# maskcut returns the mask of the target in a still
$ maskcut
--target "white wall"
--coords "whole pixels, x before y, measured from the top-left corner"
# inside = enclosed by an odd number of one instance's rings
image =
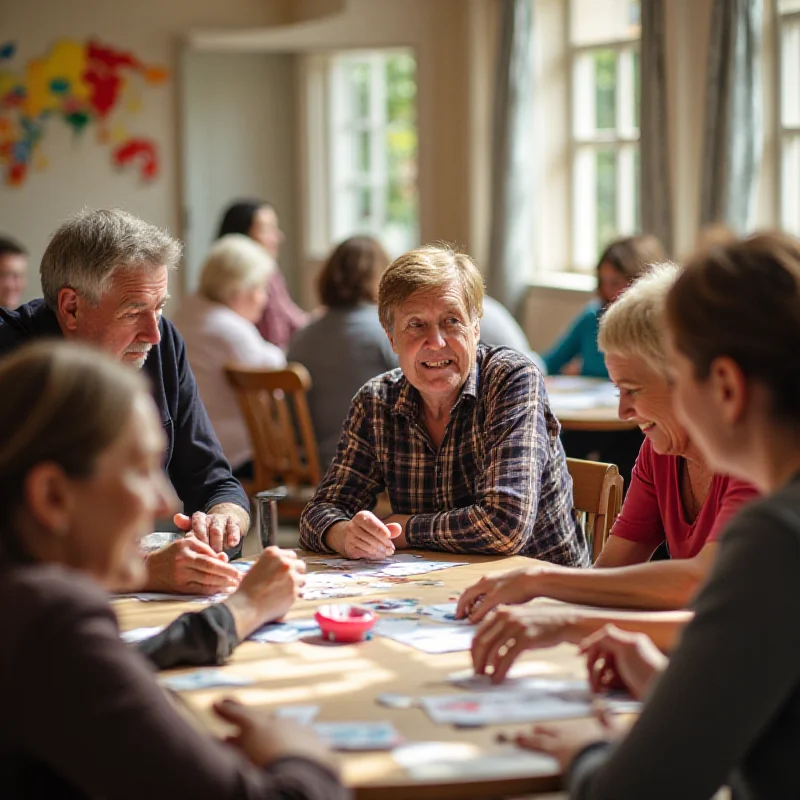
[[[285,54],[186,52],[182,60],[181,79],[181,141],[184,224],[186,289],[196,287],[199,267],[218,228],[222,209],[236,198],[259,198],[269,200],[276,207],[286,239],[280,258],[282,268],[291,282],[296,273],[298,232],[297,216],[298,194],[296,147],[298,133],[296,128],[294,56]]]

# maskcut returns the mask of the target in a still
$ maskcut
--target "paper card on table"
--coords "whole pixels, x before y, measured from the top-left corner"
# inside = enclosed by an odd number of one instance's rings
[[[216,603],[226,599],[230,595],[227,593],[219,593],[207,596],[201,595],[189,595],[170,593],[144,592],[137,593],[116,595],[112,597],[112,600],[121,599],[135,599],[145,602],[171,602],[198,603]]]
[[[417,612],[422,616],[440,622],[458,625],[470,625],[468,618],[457,620],[455,616],[457,602],[448,603],[436,604],[422,607]]]
[[[203,669],[188,673],[158,678],[158,681],[162,687],[174,691],[189,691],[222,686],[246,686],[255,683],[251,678],[236,675],[217,669]]]
[[[249,641],[280,643],[291,643],[303,638],[320,634],[320,629],[315,619],[298,619],[277,623],[269,623],[260,628],[248,637]]]
[[[273,717],[280,719],[290,719],[302,725],[310,725],[317,715],[319,711],[319,706],[313,705],[300,705],[296,706],[284,706],[273,709]]]
[[[467,562],[455,562],[428,560],[421,556],[405,553],[396,555],[389,559],[378,561],[356,560],[332,557],[307,562],[316,565],[323,565],[335,570],[361,577],[367,576],[378,577],[403,577],[417,575],[463,565]]]
[[[539,678],[526,678],[521,680],[513,688],[481,686],[481,691],[463,694],[422,697],[420,703],[435,723],[463,726],[472,726],[521,722],[532,722],[588,716],[592,715],[592,694],[586,681]]]
[[[336,723],[319,723],[314,726],[315,732],[328,743],[332,749],[349,751],[364,750],[386,750],[394,747],[404,740],[391,722],[338,722]]]
[[[390,614],[402,614],[409,615],[417,612],[418,601],[414,598],[389,598],[364,601],[358,605],[379,613]]]
[[[163,631],[165,626],[154,626],[150,627],[142,627],[120,632],[120,638],[127,644],[133,644],[143,641],[152,637]]]
[[[476,626],[468,624],[428,624],[419,620],[407,620],[379,619],[374,629],[375,634],[410,646],[427,653],[436,654],[465,651],[470,649]]]
[[[512,745],[495,746],[489,750],[484,750],[477,745],[466,742],[413,742],[396,747],[392,753],[393,759],[414,778],[421,781],[443,781],[488,779],[504,777],[543,775],[554,775],[560,772],[558,762],[553,758],[540,753],[522,750]]]
[[[239,559],[234,561],[230,562],[230,565],[242,573],[246,573],[252,568],[254,561],[250,560]]]

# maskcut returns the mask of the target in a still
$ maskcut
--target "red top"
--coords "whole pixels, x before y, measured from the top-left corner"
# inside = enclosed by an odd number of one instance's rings
[[[666,540],[672,558],[683,559],[695,557],[707,542],[716,541],[722,533],[726,524],[746,502],[758,496],[758,491],[751,484],[723,475],[715,474],[700,512],[694,522],[687,521],[682,505],[679,484],[680,457],[670,455],[660,455],[655,452],[649,439],[645,439],[633,469],[631,483],[620,515],[613,526],[612,534],[627,540],[652,545],[654,549]]]
[[[284,278],[280,271],[276,269],[269,278],[267,303],[262,317],[257,326],[263,338],[279,347],[285,351],[294,332],[307,324],[308,320],[306,313],[293,302],[289,294]]]

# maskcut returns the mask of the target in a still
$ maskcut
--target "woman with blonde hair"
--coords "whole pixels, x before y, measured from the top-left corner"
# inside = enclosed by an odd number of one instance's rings
[[[518,738],[521,745],[555,754],[567,772],[571,798],[707,800],[725,783],[735,798],[800,798],[800,777],[795,760],[800,742],[800,599],[797,589],[800,559],[800,241],[780,234],[764,234],[710,248],[693,259],[670,293],[667,304],[670,373],[676,413],[711,468],[753,481],[765,497],[739,513],[726,527],[712,575],[694,603],[695,613],[669,663],[644,636],[630,636],[611,627],[584,643],[592,684],[599,690],[622,686],[646,700],[643,712],[627,735],[613,747],[584,724],[542,726]]]
[[[0,362],[0,602],[7,611],[0,617],[0,681],[8,688],[0,721],[0,754],[4,795],[22,800],[49,797],[170,800],[183,795],[199,800],[304,798],[314,800],[346,798],[333,770],[328,752],[310,733],[229,700],[216,704],[215,712],[236,730],[227,745],[199,733],[175,708],[155,681],[150,663],[120,641],[116,617],[109,604],[108,590],[136,590],[146,576],[139,548],[141,537],[152,529],[154,518],[170,512],[176,498],[161,468],[166,439],[144,378],[94,349],[53,342],[25,347]]]
[[[282,351],[262,338],[255,327],[266,305],[268,278],[276,268],[274,260],[260,245],[243,235],[231,234],[216,241],[202,267],[198,292],[186,298],[173,321],[185,340],[188,358],[197,382],[199,393],[224,452],[237,478],[244,479],[252,478],[252,447],[248,430],[232,388],[228,383],[223,369],[229,363],[274,369],[285,367],[286,360]]]

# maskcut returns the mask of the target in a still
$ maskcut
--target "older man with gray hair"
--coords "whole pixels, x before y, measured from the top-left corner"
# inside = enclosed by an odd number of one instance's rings
[[[249,502],[241,486],[232,475],[202,403],[186,357],[184,343],[174,326],[161,315],[168,298],[168,274],[177,267],[182,245],[164,231],[125,212],[116,210],[85,210],[67,220],[54,234],[41,261],[40,273],[44,297],[21,306],[15,311],[0,309],[0,356],[36,338],[59,337],[91,344],[147,374],[168,442],[164,467],[184,505],[185,514],[176,515],[175,523],[190,535],[147,557],[150,590],[209,594],[238,585],[240,573],[227,563],[226,549],[235,554],[249,525]]]

